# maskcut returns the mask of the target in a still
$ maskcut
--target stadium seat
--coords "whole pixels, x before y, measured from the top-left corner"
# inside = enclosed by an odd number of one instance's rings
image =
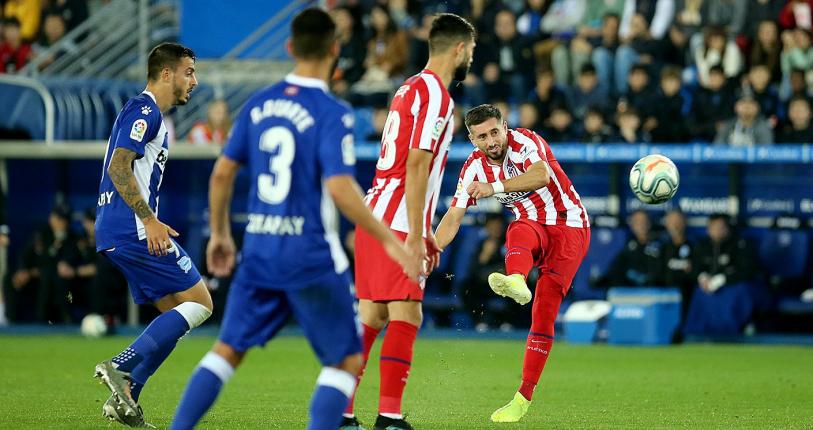
[[[593,228],[591,236],[590,248],[574,279],[569,296],[570,300],[586,300],[605,299],[606,291],[592,288],[590,284],[594,280],[605,275],[613,259],[624,246],[629,236],[625,228]]]
[[[807,282],[803,280],[807,272],[807,264],[809,252],[809,238],[806,232],[802,230],[778,229],[772,229],[765,233],[762,238],[759,249],[759,255],[762,265],[768,277],[768,281],[772,288],[781,296],[796,296],[807,287]]]

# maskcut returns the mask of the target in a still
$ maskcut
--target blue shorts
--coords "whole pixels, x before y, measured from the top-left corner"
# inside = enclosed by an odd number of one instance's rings
[[[139,241],[120,244],[107,250],[101,251],[124,275],[128,282],[135,303],[142,304],[151,304],[170,294],[184,291],[192,287],[201,280],[201,276],[184,249],[173,241],[174,246],[173,250],[164,256],[149,255],[146,241]]]
[[[347,272],[343,274],[322,278],[320,283],[294,290],[275,290],[250,286],[239,282],[232,283],[228,296],[219,339],[238,351],[243,352],[254,346],[263,345],[275,336],[288,320],[292,314],[299,323],[321,363],[326,366],[339,364],[345,357],[361,352],[360,329]]]

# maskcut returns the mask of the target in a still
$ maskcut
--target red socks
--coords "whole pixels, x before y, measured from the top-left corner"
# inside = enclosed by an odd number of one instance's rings
[[[379,414],[401,414],[401,403],[412,360],[414,343],[417,336],[418,327],[403,321],[390,321],[383,342],[380,361],[380,387]]]
[[[554,324],[563,297],[562,287],[547,277],[542,276],[537,283],[536,290],[536,296],[533,304],[531,329],[527,339],[523,365],[522,382],[518,391],[528,400],[532,399],[533,393],[547,360],[554,341]]]
[[[357,390],[365,370],[371,349],[380,331],[380,330],[372,328],[367,325],[362,323],[363,331],[362,340],[363,352],[362,350],[363,358],[363,362],[361,370],[357,376],[356,389],[351,397],[350,397],[348,405],[344,412],[344,415],[353,416],[354,414],[354,407],[355,393]]]
[[[506,275],[520,274],[526,278],[534,263],[534,251],[539,252],[540,248],[540,241],[536,231],[531,227],[522,223],[516,222],[509,227],[506,237],[506,243],[507,251],[505,259]]]

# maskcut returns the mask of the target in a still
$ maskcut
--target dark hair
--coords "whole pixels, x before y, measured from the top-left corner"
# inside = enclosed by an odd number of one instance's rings
[[[194,53],[191,49],[176,43],[161,43],[152,49],[148,58],[148,79],[153,81],[158,79],[163,69],[167,68],[174,69],[183,58],[190,58],[194,61],[196,57]]]
[[[595,106],[591,106],[587,108],[587,109],[584,116],[586,117],[591,115],[595,115],[601,117],[603,121],[604,119],[605,121],[604,112],[599,107]]]
[[[71,220],[71,215],[72,215],[70,207],[64,204],[57,204],[51,209],[51,214],[56,216],[64,220],[69,221]]]
[[[441,13],[436,16],[432,23],[429,34],[429,45],[430,53],[434,53],[441,52],[455,45],[460,42],[468,42],[476,39],[476,30],[470,23],[463,18],[455,14],[447,13]]]
[[[662,79],[671,78],[681,80],[681,68],[674,66],[667,66],[662,69],[660,78]]]
[[[581,75],[590,74],[595,75],[597,72],[595,65],[591,63],[587,63],[582,66],[580,73]]]
[[[709,74],[716,73],[725,74],[724,69],[721,64],[716,64],[709,69]]]
[[[293,20],[291,24],[291,43],[293,54],[300,59],[321,59],[328,55],[336,37],[336,26],[334,22],[327,12],[319,8],[313,7],[304,10],[298,14]]]
[[[7,17],[4,19],[2,19],[2,22],[3,26],[15,26],[19,28],[21,25],[19,21],[16,17]]]
[[[619,14],[615,13],[606,13],[602,18],[602,22],[606,22],[609,19],[614,19],[620,22],[620,18]]]
[[[648,78],[649,76],[649,71],[647,66],[639,63],[632,66],[629,73],[631,75],[634,73],[639,72],[643,72]]]
[[[466,113],[464,121],[467,128],[469,128],[474,125],[478,125],[492,118],[494,118],[501,122],[502,120],[502,116],[498,108],[490,104],[482,104],[471,109]]]
[[[791,98],[788,103],[788,106],[796,102],[803,102],[808,105],[809,108],[810,106],[810,101],[803,95],[796,95]]]
[[[537,67],[535,75],[536,80],[537,79],[543,75],[548,75],[552,77],[554,77],[554,72],[552,68],[546,65],[542,65],[538,67]]]
[[[731,227],[731,219],[727,214],[723,213],[712,213],[708,218],[708,223],[719,220],[724,222],[728,227]]]

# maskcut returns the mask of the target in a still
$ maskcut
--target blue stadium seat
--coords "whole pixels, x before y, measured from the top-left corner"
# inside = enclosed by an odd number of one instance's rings
[[[628,234],[625,228],[593,228],[591,234],[590,249],[574,279],[569,298],[573,300],[581,300],[602,299],[606,298],[606,291],[592,288],[590,282],[605,275],[611,263],[615,257],[623,248],[627,241]]]
[[[4,103],[0,103],[0,128],[15,129],[25,130],[34,140],[41,140],[45,138],[45,108],[41,98],[33,89],[17,85],[4,83],[0,83],[0,91],[3,95]]]
[[[768,231],[762,238],[759,253],[764,268],[769,275],[785,279],[801,278],[805,273],[809,249],[809,239],[806,231],[798,230],[777,229]]]

